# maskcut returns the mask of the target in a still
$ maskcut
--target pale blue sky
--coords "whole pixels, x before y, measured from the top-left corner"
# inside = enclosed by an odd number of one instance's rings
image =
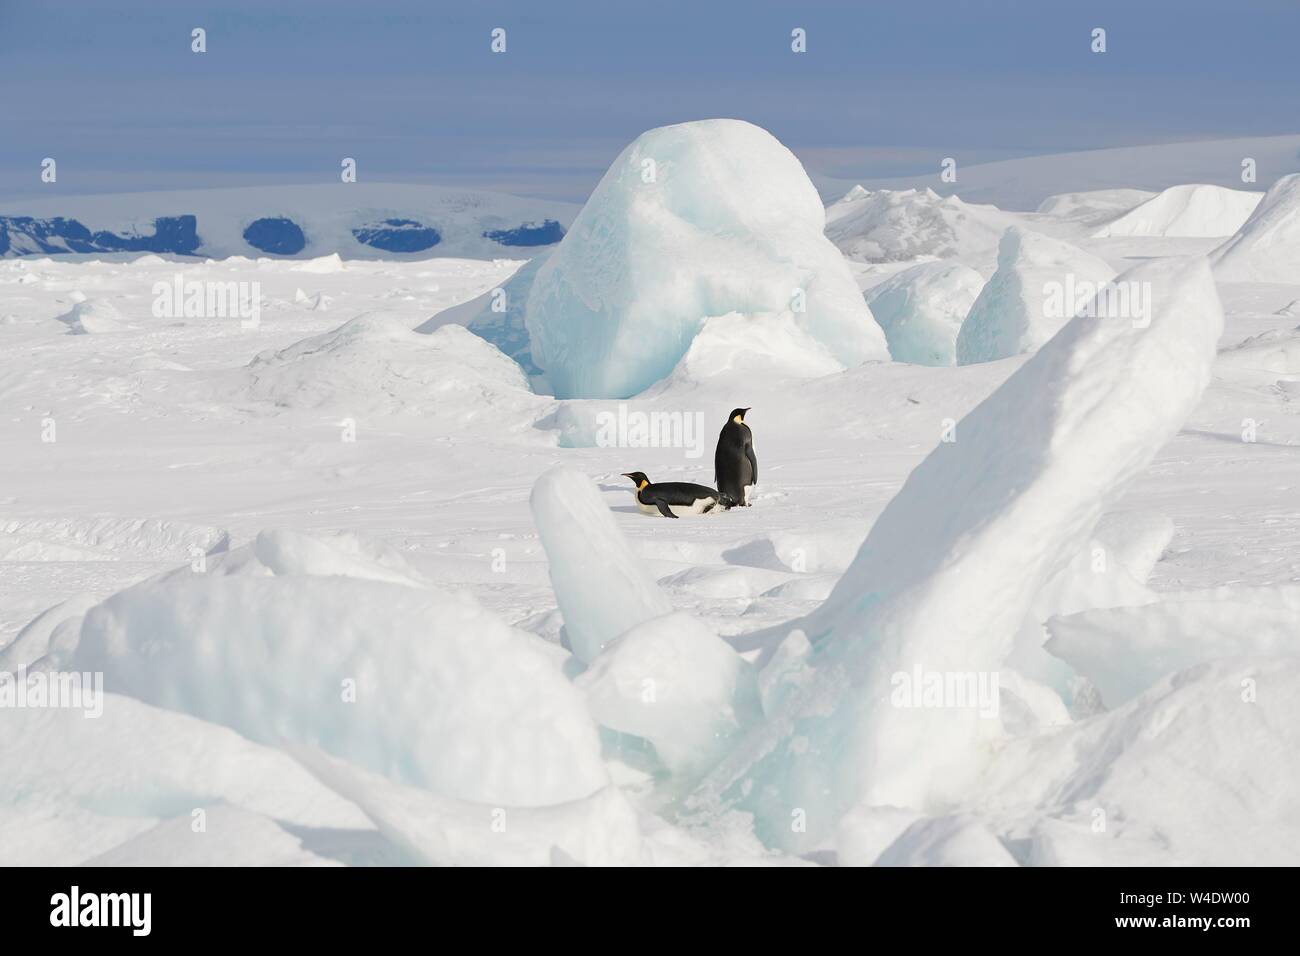
[[[757,122],[796,151],[812,173],[854,179],[910,174],[933,168],[935,156],[954,155],[964,164],[1021,155],[1144,143],[1300,132],[1299,2],[1292,0],[806,0],[667,0],[408,2],[113,0],[109,2],[0,0],[0,63],[5,79],[0,118],[0,196],[45,194],[37,177],[43,156],[59,160],[59,190],[69,193],[337,180],[340,157],[355,156],[363,179],[468,185],[564,199],[582,199],[619,149],[646,128],[685,120],[727,115]],[[1089,52],[1090,29],[1107,28],[1109,49],[1103,56]],[[489,31],[499,25],[508,31],[508,53],[489,52]],[[208,53],[190,53],[190,29],[207,28]],[[790,52],[790,29],[808,30],[808,53]]]

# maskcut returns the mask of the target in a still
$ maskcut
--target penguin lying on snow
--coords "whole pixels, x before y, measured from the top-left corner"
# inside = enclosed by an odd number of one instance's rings
[[[715,479],[720,495],[740,505],[749,506],[748,495],[750,487],[757,483],[757,464],[752,443],[752,432],[743,419],[749,408],[738,408],[732,410],[728,421],[720,433],[715,453]]]
[[[623,474],[636,484],[635,496],[639,510],[646,514],[660,514],[668,518],[677,518],[682,514],[698,515],[708,513],[719,507],[730,507],[714,489],[693,483],[675,482],[651,483],[643,471]]]

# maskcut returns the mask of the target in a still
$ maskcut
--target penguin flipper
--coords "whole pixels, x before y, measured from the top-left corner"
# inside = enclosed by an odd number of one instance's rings
[[[751,443],[747,443],[745,447],[745,453],[751,469],[750,484],[757,484],[757,466],[756,457]]]
[[[655,503],[659,511],[664,517],[671,518],[677,518],[676,514],[673,514],[666,503],[661,501]]]

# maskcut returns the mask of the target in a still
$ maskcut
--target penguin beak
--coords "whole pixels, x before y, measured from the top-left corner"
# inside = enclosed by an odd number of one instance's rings
[[[630,479],[635,480],[633,474],[629,473],[622,473],[623,478],[624,477],[628,477]]]

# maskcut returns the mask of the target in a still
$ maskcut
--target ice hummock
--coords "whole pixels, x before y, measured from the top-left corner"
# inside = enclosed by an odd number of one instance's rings
[[[1017,226],[1007,230],[999,245],[997,271],[984,286],[963,323],[956,341],[957,364],[992,361],[1035,350],[1053,336],[1095,293],[1098,287],[1112,279],[1116,271],[1101,259],[1070,244]]]
[[[543,474],[535,484],[530,499],[535,524],[548,557],[549,573],[569,645],[580,661],[592,662],[607,643],[640,624],[673,612],[671,602],[631,552],[615,524],[611,512],[588,477],[569,468],[557,467]]]
[[[942,442],[916,469],[880,515],[854,561],[819,611],[774,633],[800,627],[814,643],[814,674],[721,764],[696,796],[701,808],[739,806],[756,814],[756,827],[766,841],[786,848],[815,847],[853,805],[925,808],[958,801],[982,768],[1000,723],[971,706],[933,708],[897,705],[897,676],[923,672],[988,676],[1004,668],[1019,629],[1040,587],[1079,553],[1109,503],[1183,424],[1208,382],[1223,319],[1212,277],[1203,258],[1145,263],[1125,274],[1132,281],[1150,283],[1154,308],[1146,328],[1104,309],[1098,317],[1078,316],[956,425],[956,441]],[[806,833],[792,833],[789,821],[794,810],[805,812]]]
[[[708,318],[722,315],[775,316],[811,335],[844,366],[889,358],[885,340],[863,300],[845,260],[823,233],[826,215],[816,191],[796,157],[765,130],[738,120],[706,120],[653,129],[641,135],[614,161],[563,240],[537,272],[529,296],[526,318],[533,360],[545,372],[557,398],[620,398],[632,396],[670,374]]]
[[[950,366],[956,364],[956,340],[962,324],[984,285],[984,278],[973,269],[953,260],[913,265],[867,291],[866,299],[886,335],[891,355],[895,361],[932,366]]]
[[[581,696],[562,672],[567,654],[503,622],[466,595],[452,595],[427,585],[396,551],[343,534],[328,536],[269,530],[248,545],[211,559],[203,573],[185,567],[123,590],[86,613],[76,646],[45,665],[103,674],[106,690],[231,727],[251,740],[275,746],[313,746],[386,776],[459,800],[527,807],[578,799],[607,784],[596,731]]]

